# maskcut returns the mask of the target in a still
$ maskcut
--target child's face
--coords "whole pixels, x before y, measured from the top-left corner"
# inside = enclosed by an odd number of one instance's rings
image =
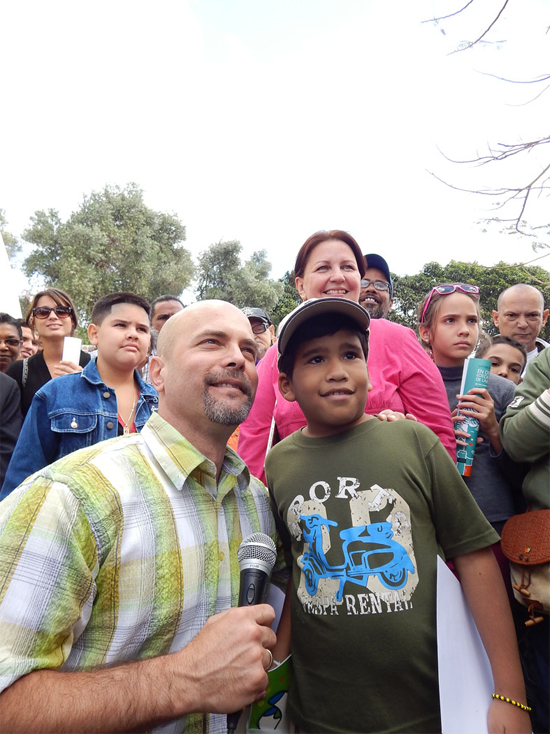
[[[91,324],[89,328],[90,342],[98,347],[98,360],[114,369],[123,371],[132,370],[144,362],[147,358],[150,342],[150,332],[149,319],[146,312],[140,307],[134,304],[116,304],[100,325]]]
[[[479,320],[475,304],[471,298],[459,292],[441,298],[442,304],[436,317],[432,329],[431,343],[435,364],[442,366],[460,366],[475,348],[479,337]]]
[[[279,388],[286,400],[298,402],[307,419],[306,435],[317,437],[335,434],[353,427],[367,419],[364,414],[368,391],[371,387],[368,376],[366,363],[358,336],[351,331],[343,330],[334,334],[321,337],[305,343],[299,347],[295,360],[293,375],[289,380],[285,374],[279,375]]]
[[[491,372],[501,376],[510,380],[516,384],[519,384],[524,363],[524,356],[517,348],[509,344],[495,344],[490,347],[483,358],[491,361]]]

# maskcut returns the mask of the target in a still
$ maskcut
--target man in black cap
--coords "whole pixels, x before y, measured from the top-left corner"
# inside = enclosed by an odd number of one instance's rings
[[[275,328],[265,310],[253,307],[244,307],[241,310],[249,320],[254,336],[255,341],[258,349],[258,362],[263,357],[269,348],[275,341]]]
[[[384,258],[377,254],[368,254],[364,256],[368,265],[364,276],[361,282],[361,291],[359,301],[362,306],[368,311],[372,319],[386,318],[391,308],[393,301],[393,283],[387,263]]]

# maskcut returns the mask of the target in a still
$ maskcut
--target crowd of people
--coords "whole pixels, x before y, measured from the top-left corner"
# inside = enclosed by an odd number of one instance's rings
[[[0,718],[9,732],[52,731],[226,731],[226,716],[266,694],[266,670],[292,652],[293,673],[287,711],[300,731],[441,732],[435,626],[436,558],[442,556],[460,580],[491,663],[495,692],[487,706],[489,731],[549,732],[548,604],[528,578],[516,579],[505,541],[507,521],[550,510],[550,350],[540,335],[548,317],[541,292],[527,284],[514,285],[501,293],[492,319],[500,334],[489,338],[482,330],[478,286],[462,283],[438,284],[418,306],[418,334],[387,319],[395,297],[389,265],[379,253],[364,253],[349,232],[316,232],[300,247],[295,264],[296,287],[303,303],[284,318],[276,331],[268,313],[254,304],[240,310],[223,301],[204,301],[187,307],[173,294],[149,301],[133,293],[107,293],[95,303],[87,332],[92,352],[81,351],[77,361],[63,359],[65,341],[78,326],[76,307],[68,293],[52,287],[35,294],[24,322],[0,313]],[[278,546],[273,580],[287,595],[277,635],[271,630],[273,611],[269,605],[235,609],[239,587],[238,548],[244,537],[264,531]],[[472,355],[490,361],[488,386],[460,393],[464,363]],[[480,431],[471,475],[462,477],[456,468],[457,454],[471,436],[458,424],[476,418]],[[541,569],[550,582],[548,559]]]

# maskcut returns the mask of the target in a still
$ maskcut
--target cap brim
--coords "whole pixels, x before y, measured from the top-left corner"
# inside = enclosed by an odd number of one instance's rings
[[[313,317],[322,315],[335,314],[348,317],[354,320],[361,330],[368,331],[370,324],[370,315],[363,307],[356,302],[348,299],[329,297],[328,298],[310,299],[301,304],[283,319],[280,325],[277,343],[279,355],[282,356],[291,338],[299,327]]]

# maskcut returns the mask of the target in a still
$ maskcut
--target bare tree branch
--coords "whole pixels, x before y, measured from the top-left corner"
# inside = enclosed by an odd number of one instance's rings
[[[481,41],[489,32],[492,28],[497,22],[508,4],[509,0],[505,0],[500,10],[496,16],[493,20],[485,30],[476,40],[465,45],[457,49],[449,54],[451,55],[458,52],[464,51],[472,47]]]
[[[451,184],[429,171],[438,181],[455,190],[473,194],[502,198],[496,208],[500,209],[514,201],[519,207],[519,214],[509,221],[514,223],[514,229],[518,232],[532,236],[536,235],[522,231],[521,227],[526,225],[522,220],[529,202],[534,195],[539,195],[550,190],[550,163],[547,163],[532,180],[525,184],[517,187],[501,186],[497,188],[485,189],[462,188]],[[488,146],[488,153],[469,160],[454,160],[438,149],[440,153],[448,162],[481,166],[500,161],[504,161],[521,154],[528,154],[535,149],[550,143],[550,135],[546,135],[537,139],[513,144],[499,143],[494,147]],[[507,79],[498,75],[486,72],[478,72],[508,83],[528,85],[543,83],[543,88],[532,99],[517,106],[522,106],[536,100],[550,88],[550,74],[546,73],[529,80],[517,80]],[[509,0],[502,0],[500,9],[486,29],[473,41],[462,45],[449,55],[471,48],[485,38],[501,17],[509,3]],[[436,22],[459,15],[471,5],[474,0],[470,0],[460,9],[449,15],[422,22]],[[550,25],[545,31],[550,32]]]
[[[429,170],[428,172],[436,179],[450,188],[466,193],[477,194],[493,197],[504,197],[504,201],[497,206],[496,209],[501,209],[507,204],[514,200],[521,202],[519,214],[512,220],[507,220],[515,222],[514,229],[519,233],[529,236],[536,236],[521,229],[521,221],[526,209],[530,195],[534,192],[541,192],[548,189],[548,183],[550,176],[541,181],[546,174],[550,171],[550,162],[540,173],[528,183],[520,187],[503,187],[486,190],[480,189],[471,189],[459,187],[451,184],[446,181]],[[499,160],[499,157],[488,158],[484,162]],[[465,163],[465,161],[454,161],[458,163]],[[516,153],[522,151],[517,149]]]
[[[479,71],[477,72],[483,75],[489,76],[504,82],[515,84],[535,84],[544,81],[550,80],[550,74],[546,74],[529,80],[514,80],[505,78],[498,75],[487,72]]]
[[[447,161],[457,164],[471,164],[481,166],[491,162],[504,160],[524,152],[528,152],[539,146],[550,143],[550,136],[546,136],[532,141],[513,144],[499,143],[498,145],[505,150],[496,151],[489,146],[489,155],[479,156],[473,159],[465,160],[456,160],[449,157],[439,148],[437,148],[439,152]]]
[[[422,21],[422,23],[429,23],[436,22],[450,18],[455,16],[461,13],[469,7],[475,0],[470,0],[462,8],[446,16],[436,17]]]

